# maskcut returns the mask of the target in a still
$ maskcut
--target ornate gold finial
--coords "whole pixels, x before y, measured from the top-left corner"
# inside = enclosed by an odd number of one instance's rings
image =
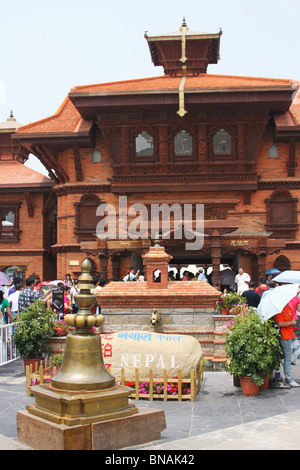
[[[99,327],[104,321],[103,315],[95,315],[91,313],[90,308],[95,304],[96,300],[96,296],[90,292],[92,288],[93,290],[94,286],[92,282],[93,278],[90,274],[91,269],[91,265],[90,260],[86,259],[82,262],[81,267],[82,273],[79,277],[78,287],[79,289],[79,293],[75,294],[74,299],[79,308],[77,314],[69,314],[65,315],[64,319],[67,324],[83,331],[87,330],[88,331],[93,327]]]
[[[104,320],[103,315],[93,315],[90,309],[96,303],[96,296],[89,291],[94,288],[93,279],[90,273],[91,269],[91,262],[86,258],[81,265],[82,273],[79,277],[79,281],[78,285],[80,292],[74,296],[76,304],[78,305],[79,309],[77,314],[68,314],[64,316],[65,321],[68,325],[75,326],[75,332],[68,335],[62,364],[58,374],[53,377],[51,381],[51,386],[56,390],[90,390],[88,391],[105,389],[115,385],[115,379],[109,373],[104,365],[102,353],[101,338],[99,334],[94,334],[92,328],[100,326]]]

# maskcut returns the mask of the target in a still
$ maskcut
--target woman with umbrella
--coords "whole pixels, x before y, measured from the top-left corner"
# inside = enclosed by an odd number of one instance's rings
[[[280,340],[282,348],[284,360],[284,369],[285,379],[288,384],[292,387],[300,387],[300,385],[293,379],[291,365],[292,365],[293,345],[293,341],[297,339],[294,332],[294,328],[297,322],[295,318],[295,311],[292,305],[289,302],[283,309],[282,311],[274,316],[274,320],[278,325],[280,329],[281,338]]]
[[[280,340],[284,357],[284,363],[283,365],[286,382],[292,387],[299,387],[300,385],[293,379],[291,367],[292,363],[293,347],[293,343],[296,338],[294,328],[297,322],[295,318],[296,314],[296,308],[299,312],[299,301],[297,308],[296,306],[295,297],[299,295],[299,285],[295,283],[276,287],[269,292],[267,296],[262,298],[257,310],[258,314],[262,316],[265,320],[273,318],[280,328]]]

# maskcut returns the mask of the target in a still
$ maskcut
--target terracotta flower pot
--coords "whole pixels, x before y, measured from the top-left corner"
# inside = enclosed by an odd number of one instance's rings
[[[267,390],[269,385],[269,376],[265,376],[267,377],[264,377],[264,384],[263,384],[259,387],[259,391],[263,391],[262,392]]]
[[[240,377],[241,387],[241,391],[243,395],[250,396],[254,396],[258,395],[259,391],[259,384],[258,386],[255,382],[251,382],[251,377]]]
[[[229,311],[229,309],[222,309],[221,311],[222,315],[228,315]]]
[[[32,372],[38,371],[39,369],[41,359],[26,359],[24,358],[23,360],[24,364],[25,372],[26,370],[26,366],[30,366],[31,363],[32,365]]]

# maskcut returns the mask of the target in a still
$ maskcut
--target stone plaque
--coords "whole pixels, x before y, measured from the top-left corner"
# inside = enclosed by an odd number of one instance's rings
[[[179,368],[183,378],[189,378],[191,369],[197,367],[202,357],[202,350],[198,341],[193,337],[188,335],[168,334],[159,333],[154,331],[122,331],[114,333],[109,333],[101,335],[102,341],[102,349],[105,366],[110,368],[112,375],[118,379],[121,377],[121,368],[125,368],[125,376],[133,378],[135,375],[135,369],[138,369],[140,377],[149,377],[149,369],[153,369],[153,377],[158,378],[163,377],[163,372],[166,368],[168,377],[177,378]]]

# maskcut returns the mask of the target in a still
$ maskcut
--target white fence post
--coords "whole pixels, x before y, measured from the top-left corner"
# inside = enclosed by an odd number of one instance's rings
[[[19,358],[20,356],[15,345],[14,345],[12,336],[17,324],[18,323],[12,323],[8,324],[2,325],[0,327],[0,366],[13,361]]]

